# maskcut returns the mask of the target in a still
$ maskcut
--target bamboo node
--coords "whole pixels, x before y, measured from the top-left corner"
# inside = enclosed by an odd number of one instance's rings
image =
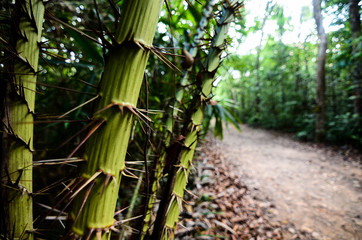
[[[134,43],[139,46],[142,50],[147,50],[145,49],[150,50],[152,47],[152,45],[148,45],[143,39],[134,39]]]

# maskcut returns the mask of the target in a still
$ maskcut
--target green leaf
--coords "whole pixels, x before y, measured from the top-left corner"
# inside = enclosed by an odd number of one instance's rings
[[[238,122],[235,118],[235,116],[233,116],[231,112],[230,112],[226,109],[224,108],[225,117],[227,121],[234,125],[238,130],[240,133],[241,129],[239,125]]]
[[[222,121],[226,122],[224,111],[224,109],[220,104],[216,104],[214,107],[218,115],[222,120]]]
[[[214,137],[218,137],[219,136],[222,141],[223,137],[223,130],[222,121],[220,117],[219,116],[219,115],[215,117],[216,122],[215,120],[214,133]]]

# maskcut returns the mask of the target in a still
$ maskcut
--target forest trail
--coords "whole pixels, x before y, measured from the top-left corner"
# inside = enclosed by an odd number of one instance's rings
[[[260,129],[256,129],[243,125],[241,134],[233,126],[224,132],[224,139],[218,146],[225,160],[231,164],[236,174],[240,176],[242,181],[250,190],[252,196],[258,201],[270,203],[275,208],[270,208],[277,221],[291,224],[300,231],[312,233],[314,239],[336,239],[341,240],[362,239],[362,171],[361,158],[352,160],[347,156],[335,152],[325,147],[320,147],[310,144],[298,142],[284,135]],[[295,230],[290,228],[287,233],[283,233],[286,239],[291,239]]]

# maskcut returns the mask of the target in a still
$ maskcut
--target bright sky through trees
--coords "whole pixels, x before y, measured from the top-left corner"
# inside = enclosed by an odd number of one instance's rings
[[[303,6],[309,6],[311,11],[312,4],[310,0],[299,1],[297,0],[287,1],[289,0],[277,0],[276,3],[284,8],[284,14],[287,18],[290,17],[289,26],[287,22],[285,26],[287,30],[283,36],[282,41],[287,44],[294,42],[298,42],[298,36],[300,33],[299,41],[304,41],[305,37],[315,30],[314,21],[312,18],[308,20],[302,24],[300,22],[301,11]],[[265,8],[268,0],[245,0],[246,20],[246,28],[248,29],[254,27],[256,19],[260,21],[264,18],[265,12]],[[237,48],[235,52],[239,54],[246,54],[251,51],[255,51],[256,46],[259,44],[261,33],[261,31],[247,33],[248,35]],[[276,30],[278,28],[277,24],[275,20],[270,20],[266,22],[264,30],[264,43],[268,35],[272,35],[275,36]]]
[[[289,19],[289,24],[287,21],[284,27],[288,30],[283,35],[282,40],[286,45],[295,42],[304,42],[307,36],[311,35],[308,39],[308,41],[316,41],[317,39],[315,35],[316,31],[315,28],[315,24],[312,13],[312,0],[276,0],[275,3],[283,7],[285,17]],[[246,29],[254,27],[256,19],[260,21],[264,18],[266,5],[269,0],[245,0],[246,20]],[[255,47],[259,44],[261,34],[260,30],[255,32],[252,31],[248,33],[247,37],[243,39],[240,45],[235,44],[231,50],[238,54],[245,54],[255,51]],[[264,44],[269,34],[276,38],[278,26],[275,20],[269,19],[266,23],[264,30]],[[332,17],[324,15],[324,26],[327,32],[334,30],[339,27],[337,26],[331,27]],[[300,21],[303,6],[309,8],[309,16],[305,16],[302,22]],[[241,34],[236,34],[234,38],[241,38]]]

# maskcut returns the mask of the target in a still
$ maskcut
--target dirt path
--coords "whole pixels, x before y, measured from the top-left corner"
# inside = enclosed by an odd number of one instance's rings
[[[290,138],[259,129],[254,129],[242,125],[242,133],[237,132],[233,127],[225,131],[224,139],[220,146],[226,160],[235,166],[235,171],[251,191],[254,198],[266,202],[270,202],[276,207],[271,209],[279,221],[291,223],[300,231],[312,233],[315,239],[332,239],[341,240],[362,239],[362,170],[361,161],[349,161],[346,157],[331,151],[295,141]],[[287,238],[292,236],[295,229],[291,228],[283,235]]]

